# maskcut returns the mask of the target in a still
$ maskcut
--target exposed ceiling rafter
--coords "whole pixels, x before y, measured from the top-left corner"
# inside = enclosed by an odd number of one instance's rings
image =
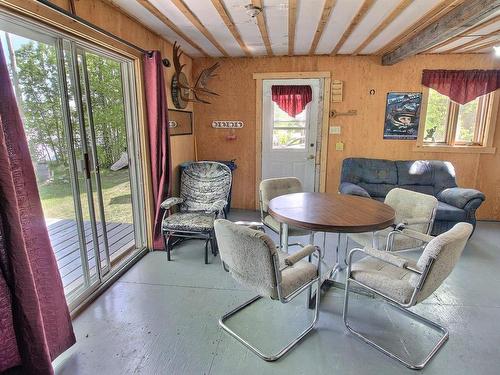
[[[374,4],[376,0],[364,0],[363,4],[362,4],[357,13],[351,21],[348,27],[344,32],[342,36],[337,44],[332,51],[330,55],[336,55],[340,49],[341,49],[345,42],[355,29],[362,20],[363,20],[367,13]]]
[[[271,46],[270,40],[267,29],[265,17],[264,12],[260,12],[256,17],[259,30],[266,49],[267,55],[269,56],[273,56],[273,52]],[[256,7],[263,9],[262,2],[261,0],[252,0],[252,4]]]
[[[198,44],[193,41],[185,34],[166,16],[148,0],[137,0],[137,2],[145,8],[157,18],[166,26],[176,33],[194,48],[200,52],[203,56],[210,55],[206,51],[201,48]]]
[[[336,0],[325,0],[323,7],[322,13],[310,48],[309,51],[309,55],[313,55],[315,51],[320,40],[326,25],[329,19],[336,2]]]
[[[227,27],[247,57],[251,57],[252,55],[250,51],[244,42],[235,24],[225,6],[223,0],[211,0],[213,5],[217,11]]]
[[[213,45],[221,52],[223,56],[228,57],[229,55],[225,50],[218,42],[205,26],[202,23],[196,15],[192,11],[184,2],[183,0],[170,0],[178,9]]]
[[[360,44],[352,54],[356,55],[362,52],[365,47],[370,43],[405,10],[409,5],[413,3],[413,0],[401,0],[400,2],[394,10],[376,27],[364,41]]]

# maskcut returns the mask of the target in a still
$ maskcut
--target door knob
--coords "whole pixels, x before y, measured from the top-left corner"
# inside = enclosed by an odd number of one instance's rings
[[[315,159],[315,155],[309,155],[307,158],[307,160],[311,160]]]

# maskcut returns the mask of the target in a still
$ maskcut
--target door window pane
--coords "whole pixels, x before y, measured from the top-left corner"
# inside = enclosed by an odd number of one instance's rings
[[[273,149],[306,149],[306,129],[278,129],[274,128],[273,131]]]

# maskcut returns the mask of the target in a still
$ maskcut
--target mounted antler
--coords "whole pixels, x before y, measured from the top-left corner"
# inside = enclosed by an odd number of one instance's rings
[[[181,99],[186,102],[198,102],[208,104],[212,104],[204,99],[200,98],[200,95],[213,95],[218,96],[218,94],[208,89],[207,84],[210,79],[218,75],[213,73],[219,66],[218,62],[214,64],[210,67],[202,70],[194,86],[190,86],[186,77],[182,71],[186,64],[180,64],[180,57],[184,54],[179,45],[175,41],[173,48],[173,59],[175,71],[175,77],[176,83],[180,89],[178,93]]]

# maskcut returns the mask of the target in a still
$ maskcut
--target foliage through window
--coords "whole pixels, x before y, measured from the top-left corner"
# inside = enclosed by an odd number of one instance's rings
[[[430,88],[429,91],[423,140],[424,144],[430,144],[454,146],[484,146],[487,126],[488,113],[493,101],[493,93],[479,97],[472,101],[463,105],[454,102],[447,97]]]
[[[273,102],[273,142],[272,149],[305,149],[306,141],[306,129],[307,121],[306,123],[308,107],[294,118],[290,116],[285,112],[279,108],[277,104]]]

